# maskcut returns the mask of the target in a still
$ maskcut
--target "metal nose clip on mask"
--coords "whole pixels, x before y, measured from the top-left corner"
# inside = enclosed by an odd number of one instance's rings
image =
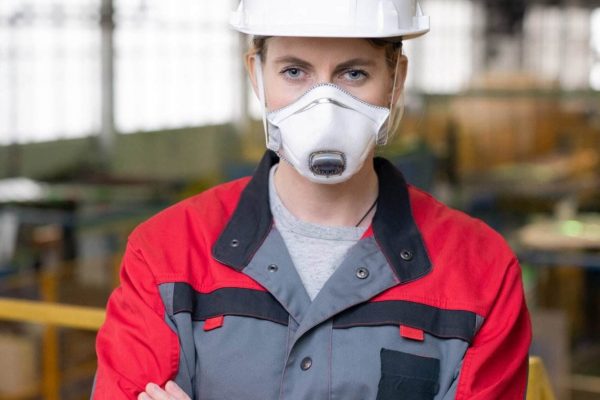
[[[386,123],[390,113],[389,109],[364,102],[334,84],[325,83],[314,86],[293,103],[283,108],[267,113],[266,117],[267,131],[267,147],[276,152],[306,178],[316,183],[333,184],[345,181],[360,170],[370,151],[378,144],[384,144],[387,139]]]

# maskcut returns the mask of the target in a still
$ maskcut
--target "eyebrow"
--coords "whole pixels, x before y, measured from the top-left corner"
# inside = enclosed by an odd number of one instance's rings
[[[366,58],[353,58],[342,63],[336,66],[335,70],[341,70],[346,69],[351,67],[362,66],[362,67],[375,66],[376,64],[374,60]],[[274,62],[277,64],[293,64],[304,67],[311,67],[312,65],[308,62],[297,57],[293,56],[282,56],[275,59]]]
[[[337,70],[347,69],[347,68],[359,66],[364,67],[372,67],[376,65],[375,61],[371,59],[361,58],[356,58],[348,60],[342,63],[337,66],[336,67]]]
[[[292,56],[282,56],[275,59],[273,63],[280,64],[293,64],[305,67],[311,66],[312,65],[308,62],[299,58]]]

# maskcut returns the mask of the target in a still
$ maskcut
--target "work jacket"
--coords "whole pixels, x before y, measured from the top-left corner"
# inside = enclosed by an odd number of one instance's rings
[[[93,399],[134,399],[149,381],[161,384],[172,378],[195,400],[317,400],[524,399],[531,331],[518,262],[502,238],[483,223],[443,205],[429,195],[407,184],[400,173],[387,160],[376,158],[374,164],[379,182],[379,200],[372,224],[311,302],[274,221],[269,206],[268,182],[270,169],[278,160],[273,152],[267,152],[253,177],[223,184],[170,207],[139,226],[130,236],[121,271],[121,284],[109,298],[106,321],[97,337],[98,368]]]

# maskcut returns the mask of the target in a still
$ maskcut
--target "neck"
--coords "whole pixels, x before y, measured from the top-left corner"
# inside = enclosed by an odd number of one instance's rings
[[[355,226],[370,208],[378,195],[378,179],[373,167],[372,157],[368,157],[361,169],[347,181],[332,185],[314,183],[303,177],[289,164],[282,160],[279,164],[274,177],[276,190],[282,202],[291,213],[301,220],[308,222],[331,226]],[[374,213],[372,210],[360,224],[360,226],[368,226]]]

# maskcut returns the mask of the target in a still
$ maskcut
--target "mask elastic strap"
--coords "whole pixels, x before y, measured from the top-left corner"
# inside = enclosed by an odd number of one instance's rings
[[[266,102],[265,89],[264,85],[261,58],[259,54],[255,54],[255,74],[257,82],[258,91],[258,95],[260,103],[263,125],[265,136],[265,143],[268,147],[269,139],[268,128],[267,124],[266,115]]]
[[[423,17],[424,15],[424,13],[420,4],[421,3],[417,1],[416,4],[416,16],[419,17]]]
[[[391,95],[390,104],[390,108],[389,106],[390,112],[386,128],[386,134],[384,139],[377,142],[381,145],[385,145],[390,137],[390,133],[394,116],[394,98],[397,81],[399,61],[401,56],[401,51],[398,51],[396,61],[394,73],[394,77]]]

